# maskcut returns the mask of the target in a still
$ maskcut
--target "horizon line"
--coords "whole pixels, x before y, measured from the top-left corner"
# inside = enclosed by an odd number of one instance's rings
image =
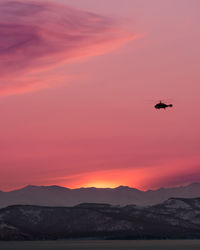
[[[73,190],[84,189],[93,189],[91,188],[98,189],[110,189],[125,188],[134,189],[143,192],[153,191],[157,191],[163,189],[171,189],[176,188],[187,187],[196,184],[200,184],[200,182],[190,182],[190,183],[178,185],[167,187],[161,187],[153,189],[150,189],[142,190],[138,188],[128,186],[124,185],[120,185],[115,187],[104,187],[86,186],[88,187],[81,186],[83,187],[70,188],[65,186],[55,185],[33,185],[29,184],[21,187],[16,187],[16,188],[5,191],[4,190],[0,190],[0,192],[7,193],[15,191],[22,190],[29,187],[36,187],[40,188],[57,187],[65,189]]]

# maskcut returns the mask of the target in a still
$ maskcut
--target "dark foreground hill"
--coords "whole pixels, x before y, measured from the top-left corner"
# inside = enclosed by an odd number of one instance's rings
[[[105,204],[83,204],[73,207],[59,207],[19,206],[11,206],[0,210],[0,240],[45,240],[73,238],[93,238],[116,239],[144,239],[189,238],[200,238],[200,199],[192,199],[172,198],[161,204],[149,207],[138,207],[133,205],[122,207],[113,206]]]
[[[154,190],[143,191],[133,188],[121,186],[116,188],[88,188],[70,189],[58,186],[27,186],[27,187],[9,192],[0,192],[0,208],[5,207],[12,205],[28,205],[51,206],[73,206],[77,205],[81,203],[106,203],[114,205],[119,205],[124,206],[130,204],[134,204],[142,206],[150,205],[154,205],[163,202],[171,197],[192,198],[200,197],[200,183],[194,183],[186,187],[165,188]]]

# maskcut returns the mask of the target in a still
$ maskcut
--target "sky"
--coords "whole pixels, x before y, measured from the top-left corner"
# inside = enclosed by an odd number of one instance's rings
[[[88,187],[116,187],[121,185],[133,187],[143,190],[184,185],[200,181],[200,118],[199,114],[200,100],[200,72],[199,68],[200,52],[199,12],[200,0],[75,0],[32,1],[28,0],[0,0],[0,77],[0,190],[8,191],[28,185],[59,185],[71,188]],[[168,104],[172,103],[175,107],[165,110],[155,110],[154,105],[161,100]]]

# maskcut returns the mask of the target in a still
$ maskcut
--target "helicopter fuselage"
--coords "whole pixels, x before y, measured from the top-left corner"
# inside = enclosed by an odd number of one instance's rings
[[[171,104],[168,105],[164,103],[161,102],[155,105],[155,109],[165,109],[169,107],[173,107],[173,105]]]

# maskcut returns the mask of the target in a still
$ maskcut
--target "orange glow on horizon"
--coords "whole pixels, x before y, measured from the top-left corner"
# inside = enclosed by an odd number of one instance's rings
[[[175,161],[170,164],[171,165],[164,164],[140,168],[135,169],[129,168],[106,170],[102,171],[98,171],[71,176],[71,180],[67,180],[67,177],[63,177],[62,179],[58,179],[53,182],[59,185],[64,186],[68,188],[75,189],[82,187],[85,188],[93,187],[98,188],[115,188],[121,186],[127,186],[131,188],[135,188],[144,191],[146,191],[150,189],[155,190],[161,187],[166,188],[190,184],[191,182],[186,180],[185,182],[176,184],[176,177],[173,182],[173,176],[176,176],[176,172],[178,172],[178,176],[188,176],[188,171],[187,166],[192,163],[188,163],[185,159],[185,165]],[[172,182],[168,184],[165,183],[165,178],[171,178]],[[163,171],[156,171],[159,166]]]
[[[112,184],[112,182],[102,181],[98,181],[94,182],[91,182],[84,185],[84,187],[89,188],[89,187],[102,188],[115,188],[121,185],[119,184],[117,184],[113,182]]]

